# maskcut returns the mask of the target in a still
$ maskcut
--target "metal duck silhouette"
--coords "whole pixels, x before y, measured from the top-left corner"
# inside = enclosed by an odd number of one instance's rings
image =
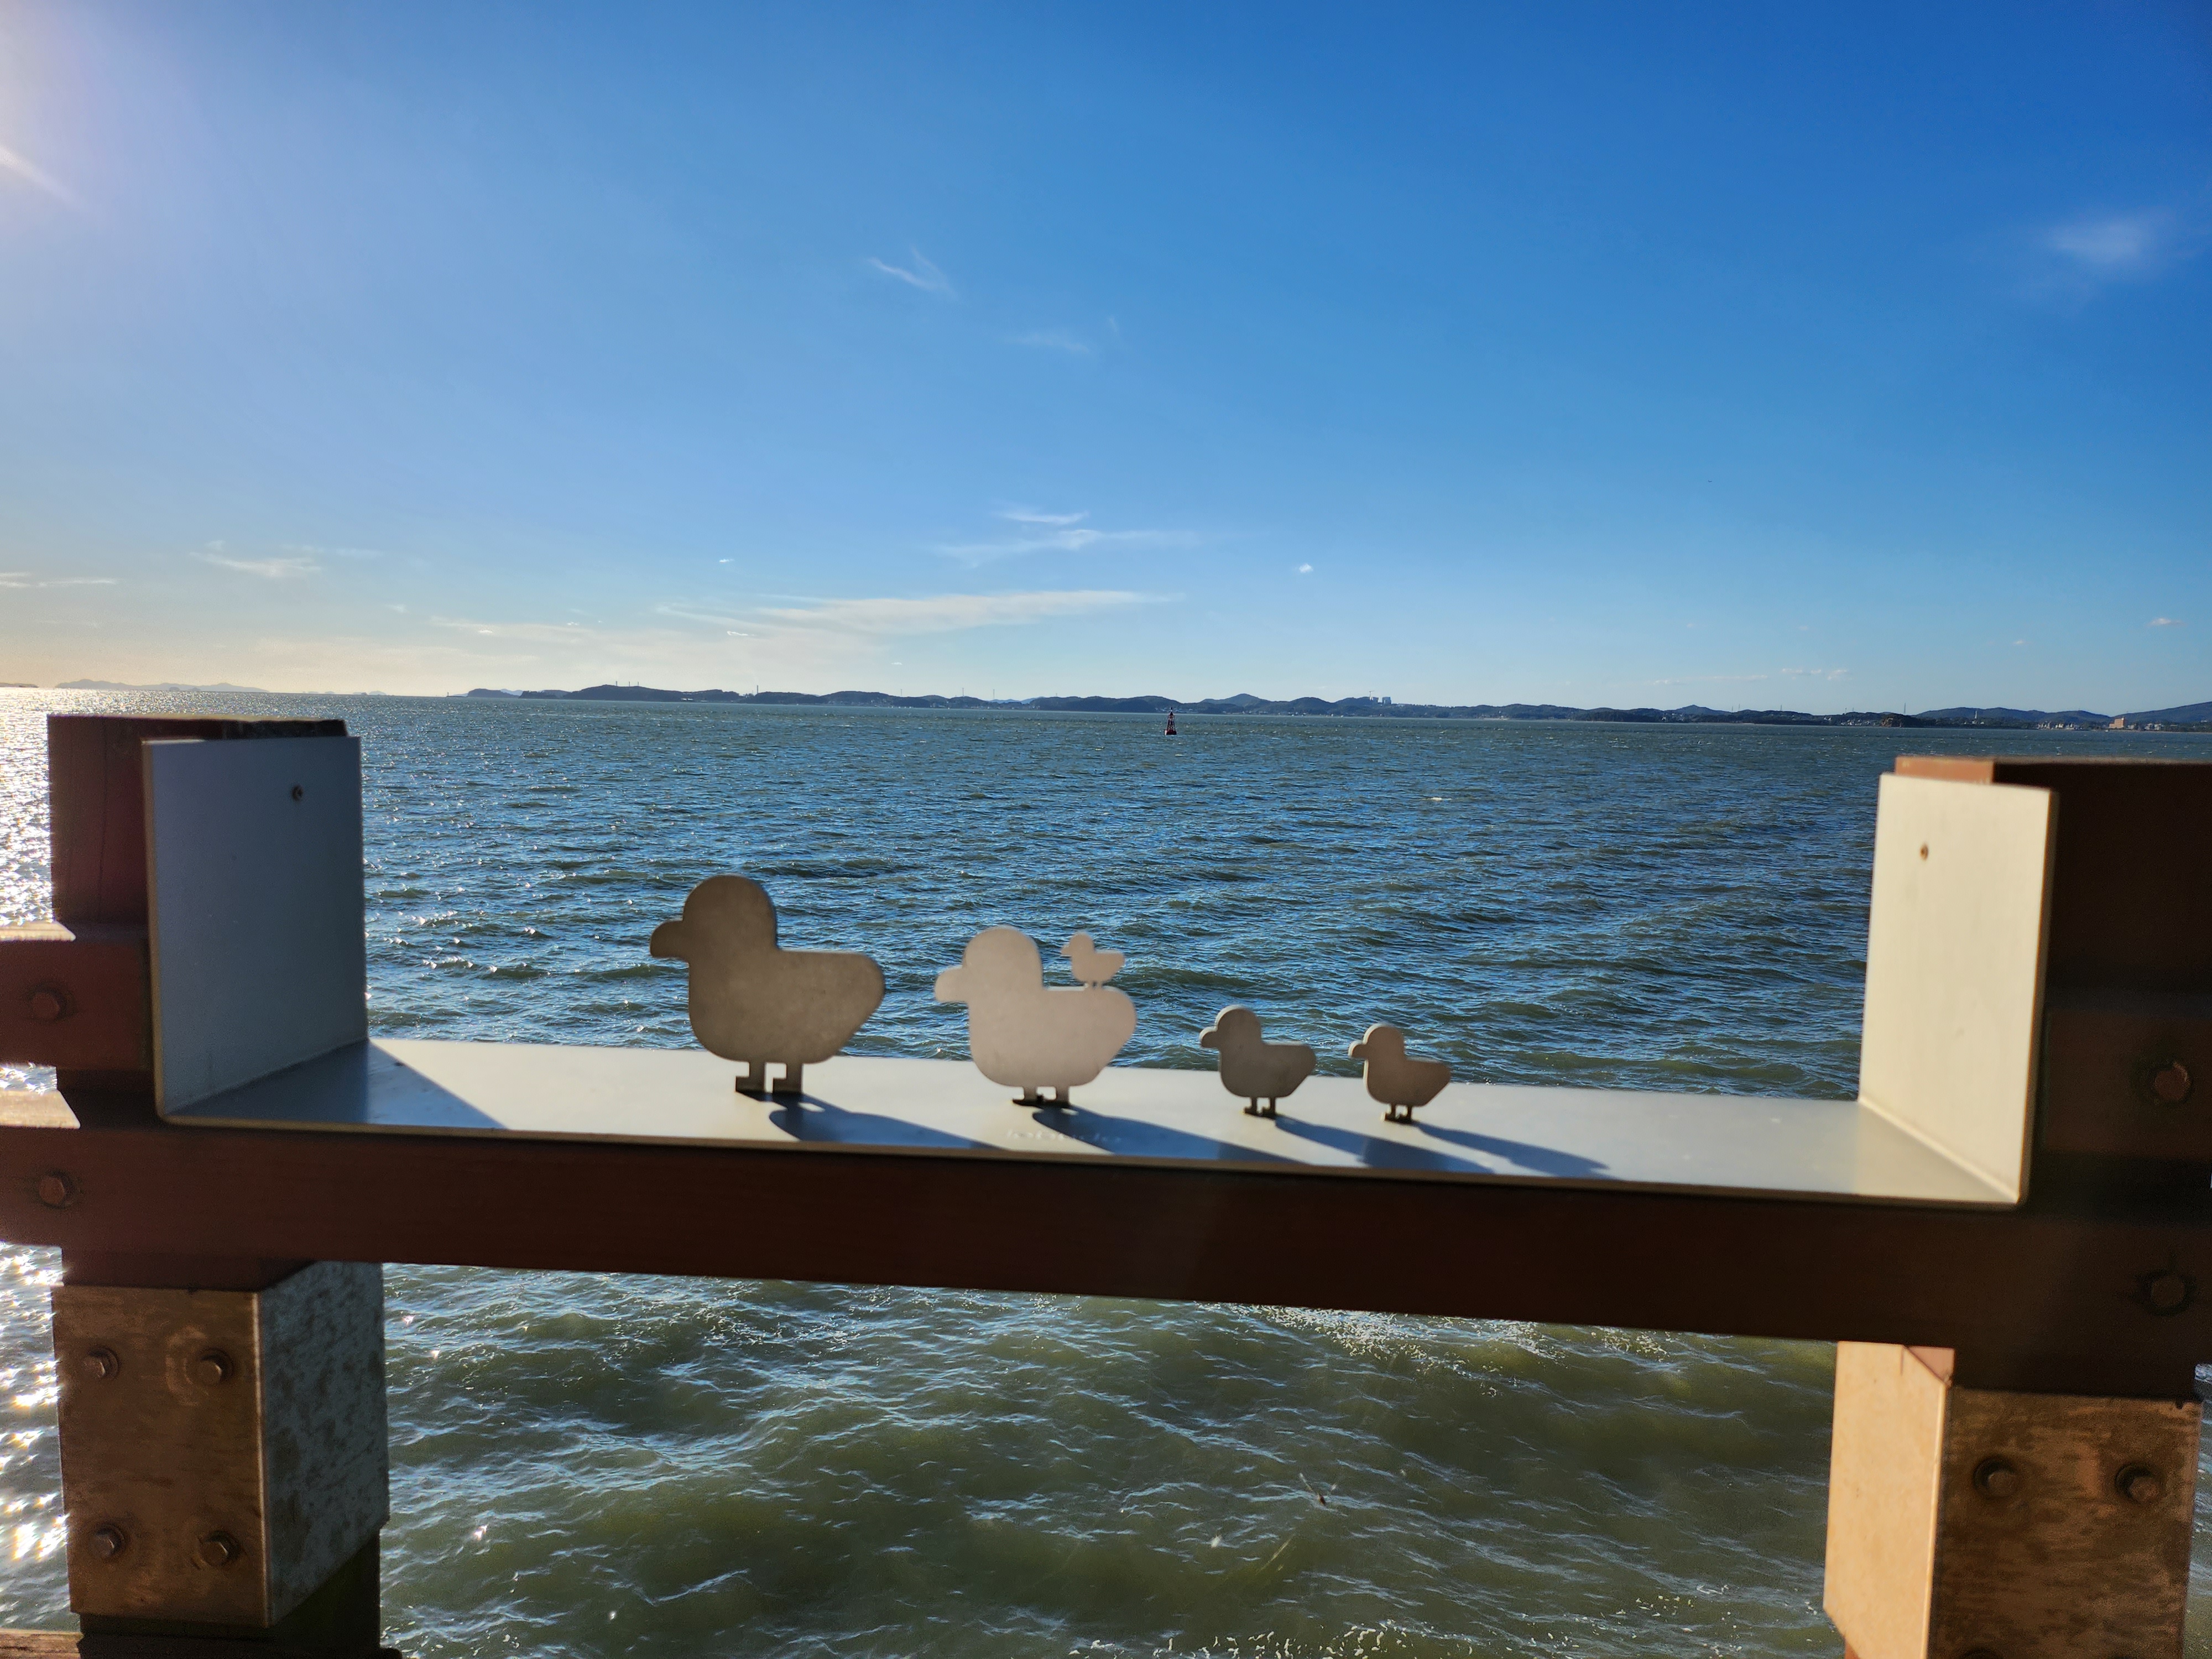
[[[992,1081],[1019,1090],[1017,1103],[1067,1105],[1069,1089],[1093,1080],[1135,1032],[1135,1006],[1125,994],[1109,986],[1044,987],[1040,951],[1030,936],[1011,927],[994,927],[975,935],[965,947],[962,964],[940,973],[934,986],[937,1000],[967,1004],[970,1052],[978,1068]],[[1101,957],[1120,963],[1118,953],[1098,953]],[[1043,1101],[1045,1090],[1055,1091],[1056,1101]]]
[[[1247,1099],[1246,1114],[1273,1118],[1279,1098],[1291,1094],[1316,1068],[1315,1051],[1304,1043],[1269,1043],[1263,1040],[1261,1021],[1254,1011],[1240,1005],[1224,1009],[1200,1037],[1200,1045],[1220,1053],[1219,1078],[1229,1093]]]
[[[651,956],[684,959],[689,965],[689,1012],[694,1035],[707,1050],[746,1066],[735,1085],[740,1091],[800,1095],[803,1066],[834,1056],[875,1012],[884,994],[884,975],[872,958],[854,952],[784,951],[778,946],[776,909],[763,888],[747,878],[725,874],[703,880],[688,895],[681,918],[660,924],[650,938]],[[783,1076],[770,1086],[766,1073],[771,1062],[783,1066]]]

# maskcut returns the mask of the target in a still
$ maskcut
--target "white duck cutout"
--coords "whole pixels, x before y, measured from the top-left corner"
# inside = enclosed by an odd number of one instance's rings
[[[803,1066],[834,1056],[877,1009],[885,992],[880,967],[866,955],[850,952],[784,951],[778,947],[775,908],[763,887],[746,878],[725,874],[703,880],[688,895],[681,918],[661,924],[650,937],[650,955],[684,960],[689,965],[689,1014],[695,1036],[707,1050],[746,1066],[735,1085],[738,1091],[801,1094]],[[770,1087],[766,1071],[771,1062],[783,1066],[783,1076]]]
[[[1386,1023],[1370,1026],[1360,1041],[1349,1046],[1348,1057],[1364,1060],[1364,1081],[1371,1098],[1385,1106],[1385,1120],[1412,1122],[1413,1110],[1430,1103],[1450,1080],[1451,1070],[1448,1062],[1407,1054],[1402,1030]]]
[[[1224,1009],[1200,1037],[1200,1046],[1220,1053],[1219,1077],[1227,1091],[1247,1100],[1246,1115],[1274,1118],[1279,1098],[1291,1094],[1316,1068],[1315,1051],[1304,1043],[1269,1043],[1263,1040],[1261,1021],[1254,1011],[1240,1005]]]
[[[961,965],[941,972],[935,983],[936,1000],[967,1004],[970,1051],[976,1066],[990,1081],[1018,1089],[1017,1104],[1066,1106],[1069,1089],[1092,1081],[1134,1034],[1136,1010],[1127,995],[1110,987],[1044,987],[1041,954],[1034,940],[1017,928],[1000,926],[979,933],[966,945]],[[1051,1103],[1042,1097],[1048,1089],[1057,1096]]]

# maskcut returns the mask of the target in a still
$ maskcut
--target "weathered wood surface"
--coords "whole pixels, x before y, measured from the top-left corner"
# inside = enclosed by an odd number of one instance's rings
[[[1949,1659],[1979,1652],[2014,1659],[2073,1659],[2082,1655],[2180,1659],[2202,1407],[2193,1400],[2129,1399],[1972,1389],[1959,1385],[1950,1354],[1848,1342],[1838,1346],[1824,1606],[1859,1659]]]

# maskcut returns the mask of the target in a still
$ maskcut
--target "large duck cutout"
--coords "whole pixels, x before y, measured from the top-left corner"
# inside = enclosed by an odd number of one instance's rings
[[[877,1009],[884,994],[884,975],[874,960],[858,953],[780,950],[775,906],[763,889],[750,878],[728,875],[708,878],[688,895],[681,918],[661,924],[650,937],[650,955],[684,960],[689,964],[689,1013],[695,1036],[707,1050],[746,1066],[735,1085],[742,1092],[800,1095],[803,1066],[834,1056]],[[771,1085],[766,1076],[769,1063],[781,1064],[784,1075]]]
[[[1034,940],[1018,929],[1001,925],[976,934],[965,948],[961,966],[943,971],[936,980],[935,996],[939,1002],[963,1002],[968,1006],[970,1051],[977,1068],[993,1082],[1019,1090],[1016,1103],[1067,1105],[1070,1088],[1091,1082],[1133,1035],[1136,1015],[1133,1003],[1120,990],[1102,984],[1048,988],[1042,984],[1042,956]],[[1058,1097],[1050,1103],[1042,1097],[1047,1089]]]

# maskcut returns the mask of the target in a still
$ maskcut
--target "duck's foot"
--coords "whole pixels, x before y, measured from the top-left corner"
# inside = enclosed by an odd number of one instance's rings
[[[787,1062],[784,1067],[784,1075],[773,1085],[772,1092],[777,1097],[799,1097],[803,1095],[803,1064]]]
[[[1271,1119],[1276,1115],[1276,1103],[1273,1100],[1267,1101],[1264,1105],[1257,1099],[1250,1100],[1243,1111],[1248,1115]]]
[[[767,1061],[749,1061],[737,1078],[733,1086],[736,1092],[755,1095],[768,1093]]]
[[[1012,1097],[1012,1103],[1026,1109],[1041,1108],[1049,1103],[1041,1093],[1030,1091]]]

